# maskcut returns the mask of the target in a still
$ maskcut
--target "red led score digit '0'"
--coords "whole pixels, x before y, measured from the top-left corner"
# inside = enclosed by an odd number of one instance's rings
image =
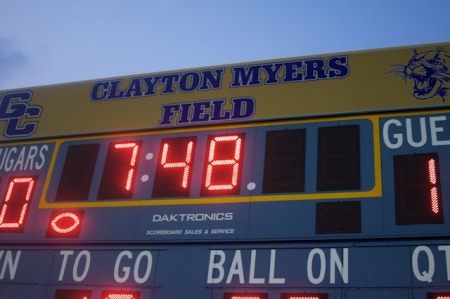
[[[29,206],[37,180],[33,177],[17,177],[10,179],[7,185],[6,193],[4,196],[0,212],[0,231],[7,232],[22,232],[24,227],[25,220],[29,212]]]
[[[190,187],[193,160],[196,141],[196,137],[184,137],[180,138],[171,138],[163,139],[161,142],[159,158],[154,183],[152,197],[188,196]]]
[[[208,140],[207,153],[204,171],[204,177],[202,189],[202,195],[239,194],[242,166],[242,160],[244,144],[244,134],[232,134],[230,135],[209,136]]]

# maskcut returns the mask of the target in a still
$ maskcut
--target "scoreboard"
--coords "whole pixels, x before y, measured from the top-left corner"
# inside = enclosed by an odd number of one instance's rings
[[[100,80],[0,92],[0,226],[0,298],[92,299],[97,298],[209,298],[214,299],[261,298],[450,298],[450,183],[450,111],[448,91],[450,44],[444,43],[381,50],[284,59]]]

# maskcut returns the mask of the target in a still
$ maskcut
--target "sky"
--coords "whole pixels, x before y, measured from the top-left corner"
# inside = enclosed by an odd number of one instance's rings
[[[450,0],[211,0],[16,0],[0,0],[0,90],[12,89],[140,74],[271,59],[402,46],[450,41]]]

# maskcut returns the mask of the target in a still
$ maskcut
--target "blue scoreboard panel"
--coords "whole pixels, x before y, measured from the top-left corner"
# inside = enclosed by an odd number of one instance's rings
[[[0,146],[0,298],[87,299],[169,299],[176,298],[243,299],[414,298],[441,299],[450,298],[450,111],[442,91],[432,104],[425,106],[368,108],[334,113],[289,114],[284,117],[257,117],[260,93],[255,93],[229,108],[219,100],[195,103],[161,104],[161,116],[154,127],[119,130],[114,128],[63,134],[27,131],[35,122],[31,116],[14,123],[12,114],[52,110],[39,102],[33,107],[26,95],[34,97],[44,92],[38,88],[32,92],[6,92],[0,105],[8,105],[10,114]],[[107,96],[133,94],[130,90],[135,79],[131,79],[126,92],[119,89],[119,83],[93,82],[96,97],[89,99],[94,105]],[[208,117],[210,122],[175,126],[161,125],[166,122],[180,123]],[[179,88],[198,84],[194,75],[187,76],[191,83],[178,80]],[[435,83],[434,79],[417,85],[414,94],[417,101],[423,85]],[[268,76],[275,71],[275,64],[265,68]],[[69,126],[61,118],[54,125]],[[231,115],[240,115],[239,121],[230,121]],[[60,88],[77,90],[77,85]],[[125,118],[133,114],[122,111]],[[349,54],[348,67],[353,68]],[[398,91],[393,96],[405,97]]]
[[[280,240],[328,239],[338,233],[340,238],[381,238],[403,236],[446,236],[449,226],[444,222],[446,212],[445,197],[450,191],[445,179],[449,174],[450,120],[449,111],[430,111],[383,115],[371,115],[276,122],[184,130],[177,132],[156,131],[128,134],[67,138],[0,146],[2,152],[0,185],[3,190],[0,219],[0,239],[14,241],[61,242],[79,240],[84,242],[107,241],[115,242],[241,240]]]

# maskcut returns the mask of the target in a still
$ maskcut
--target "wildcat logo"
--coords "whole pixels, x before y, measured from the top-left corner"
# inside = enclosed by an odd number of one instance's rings
[[[413,96],[418,100],[427,100],[437,96],[439,96],[444,103],[449,89],[450,76],[449,67],[447,63],[450,58],[450,52],[447,52],[440,48],[436,49],[438,50],[419,53],[415,50],[413,50],[413,55],[407,65],[392,65],[393,69],[390,73],[394,75],[402,77],[405,80],[413,80],[414,86]]]
[[[9,137],[20,137],[32,135],[36,131],[38,122],[24,122],[23,119],[40,117],[42,110],[41,106],[32,106],[27,103],[32,97],[32,93],[29,91],[20,91],[18,92],[12,92],[3,95],[0,100],[0,120],[6,121],[4,132],[4,136]]]

